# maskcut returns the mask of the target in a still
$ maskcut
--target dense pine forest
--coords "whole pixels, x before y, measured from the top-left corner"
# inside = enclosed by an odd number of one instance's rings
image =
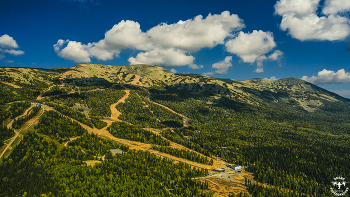
[[[226,169],[226,164],[237,164],[244,167],[240,189],[228,192],[222,196],[272,197],[276,196],[297,197],[328,197],[335,196],[330,190],[334,177],[343,177],[349,182],[350,172],[348,165],[350,161],[350,101],[299,79],[285,79],[269,82],[258,79],[247,81],[222,80],[196,75],[182,75],[161,71],[161,75],[151,74],[155,68],[151,66],[121,67],[112,74],[95,72],[92,77],[69,78],[68,72],[79,72],[80,66],[74,69],[38,70],[33,69],[24,74],[14,68],[0,73],[0,109],[0,155],[0,196],[185,196],[209,196],[218,195],[213,189],[217,180],[207,173],[217,165]],[[174,161],[161,155],[164,152],[178,159]],[[97,69],[108,68],[102,65],[92,65],[90,70]],[[186,161],[194,162],[203,167],[190,166]],[[232,180],[221,184],[225,184],[237,187]],[[120,114],[115,118],[111,110],[117,110]],[[137,69],[149,74],[143,76]],[[160,79],[154,76],[166,76]],[[123,145],[122,140],[129,142]],[[113,149],[120,152],[112,153]],[[84,75],[90,71],[84,70]]]

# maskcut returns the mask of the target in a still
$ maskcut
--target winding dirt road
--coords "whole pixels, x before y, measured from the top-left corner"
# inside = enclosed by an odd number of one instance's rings
[[[52,90],[50,89],[56,85],[51,85],[46,91],[41,93],[37,98],[37,100],[41,100],[42,99],[42,95],[46,92],[50,90]]]
[[[19,136],[20,132],[29,128],[34,124],[36,120],[38,120],[44,112],[44,109],[41,109],[36,116],[35,116],[24,124],[24,126],[22,126],[20,130],[16,131],[15,129],[15,133],[16,133],[14,137],[12,137],[10,141],[7,145],[3,152],[1,153],[0,158],[3,156],[18,136]],[[26,110],[26,112],[30,111],[28,110],[30,109]]]

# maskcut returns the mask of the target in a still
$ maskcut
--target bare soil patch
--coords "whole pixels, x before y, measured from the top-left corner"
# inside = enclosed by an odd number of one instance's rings
[[[209,181],[208,181],[210,190],[213,191],[214,197],[227,197],[231,194],[233,193],[238,194],[241,192],[247,192],[247,189],[245,185],[244,187],[244,183],[239,183],[231,181],[228,181],[217,178],[206,178],[201,180],[204,181],[211,180]]]
[[[126,89],[125,91],[126,93],[118,102],[111,105],[110,107],[111,111],[111,115],[110,119],[114,121],[120,121],[118,122],[123,121],[118,119],[118,118],[121,114],[121,112],[119,112],[116,108],[117,105],[122,102],[124,103],[127,98],[129,97],[130,92],[131,91]]]
[[[1,82],[7,85],[11,86],[18,89],[18,88],[22,88],[20,86],[10,83],[5,82]]]

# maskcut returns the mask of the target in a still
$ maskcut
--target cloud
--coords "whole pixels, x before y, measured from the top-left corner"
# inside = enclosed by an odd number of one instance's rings
[[[259,67],[255,69],[254,72],[259,73],[265,72],[263,71],[265,70],[261,67]]]
[[[276,3],[274,7],[275,9],[275,14],[282,15],[280,16],[286,15],[293,14],[300,17],[309,15],[309,14],[313,13],[317,10],[318,4],[320,0],[281,0],[277,2]]]
[[[337,94],[346,98],[350,99],[350,90],[329,90]]]
[[[189,65],[188,64],[189,68],[194,69],[201,69],[205,66],[202,65],[190,64]]]
[[[144,52],[139,53],[136,57],[137,58],[131,57],[128,60],[131,65],[138,64],[150,64],[159,65],[167,67],[178,67],[180,66],[192,64],[195,58],[192,56],[188,56],[182,51],[178,49],[165,49],[167,50],[157,48],[150,51]]]
[[[170,71],[173,73],[177,73],[177,70],[176,70],[172,68]]]
[[[228,52],[233,53],[239,56],[243,61],[244,62],[254,63],[259,57],[271,51],[276,45],[273,36],[271,32],[264,32],[260,30],[258,31],[255,30],[251,33],[245,33],[241,31],[236,38],[229,40],[225,45]]]
[[[307,77],[308,76],[304,76],[300,79],[302,79],[311,83],[319,84],[328,83],[350,83],[350,73],[345,71],[344,69],[341,69],[336,72],[329,70],[324,69],[321,71],[319,71],[317,76]]]
[[[261,56],[256,59],[257,65],[258,68],[263,66],[262,62],[268,58],[264,55]]]
[[[10,60],[7,60],[8,63],[13,63],[15,61]]]
[[[275,77],[275,76],[272,76],[272,77],[268,79],[269,78],[263,78],[271,81],[273,81],[280,79]]]
[[[207,73],[203,73],[203,75],[214,75],[216,73],[212,72],[205,72]]]
[[[13,38],[13,37],[10,36],[6,34],[5,34],[1,36],[0,39],[0,47],[5,48],[18,48],[18,46],[16,42]]]
[[[57,44],[54,45],[55,52],[61,57],[63,58],[72,60],[76,62],[91,62],[90,57],[90,55],[88,51],[88,48],[80,42],[65,40],[67,41],[59,40],[58,40]],[[66,47],[61,50],[60,48],[62,47],[64,43],[68,43]]]
[[[342,0],[327,0],[322,12],[325,16],[318,17],[316,13],[320,0],[279,0],[275,5],[275,13],[283,17],[280,26],[283,31],[287,31],[294,38],[298,39],[302,41],[309,40],[326,40],[330,41],[341,40],[345,39],[350,33],[349,19],[338,14],[339,12],[349,10],[346,2],[344,9],[338,6]],[[330,3],[334,1],[335,3]]]
[[[105,33],[105,38],[102,40],[98,42],[97,46],[101,48],[117,50],[128,48],[132,48],[140,50],[148,50],[154,47],[152,45],[147,35],[140,29],[140,24],[137,22],[126,20],[127,21],[122,20],[122,21],[115,25],[110,30]]]
[[[213,64],[212,67],[213,68],[218,69],[214,71],[216,72],[214,73],[222,74],[226,74],[229,67],[232,67],[232,56],[226,56],[224,60]]]
[[[14,55],[15,55],[15,56],[24,54],[24,51],[19,50],[15,50],[11,49],[10,50],[8,49],[0,49],[0,51]]]
[[[241,58],[243,62],[247,62],[252,64],[256,62],[257,66],[255,72],[259,73],[263,72],[262,64],[264,60],[269,60],[273,61],[278,60],[279,57],[283,55],[283,52],[279,50],[275,50],[274,53],[267,57],[264,55],[273,50],[276,46],[272,32],[267,32],[254,30],[252,33],[245,33],[241,31],[238,36],[233,39],[227,41],[225,45],[227,51],[231,53],[235,54]]]
[[[24,51],[20,50],[16,50],[13,48],[18,48],[17,42],[10,36],[6,34],[5,34],[0,37],[0,53],[6,53],[17,56],[20,55],[24,54]],[[5,55],[1,54],[0,55],[0,59],[5,58]],[[10,61],[12,60],[7,60]]]
[[[150,38],[151,42],[162,47],[167,48],[173,48],[180,49],[186,51],[196,51],[202,48],[207,47],[211,48],[219,44],[223,44],[226,37],[231,36],[231,31],[236,31],[241,29],[245,26],[242,21],[237,15],[233,14],[231,16],[229,11],[223,11],[220,15],[216,14],[213,15],[209,14],[204,20],[202,15],[198,15],[193,19],[189,19],[185,21],[181,20],[174,24],[169,25],[165,23],[159,24],[158,26],[154,27],[147,31],[147,34]]]
[[[279,50],[275,50],[269,57],[268,55],[268,59],[273,60],[273,61],[278,60],[278,58],[282,56],[283,54],[283,52]]]
[[[95,43],[90,43],[86,45],[85,45],[80,42],[65,40],[67,41],[65,41],[61,39],[54,45],[53,46],[55,51],[59,56],[63,58],[72,60],[76,62],[91,62],[91,61],[90,57],[94,57],[100,60],[104,60],[104,61],[113,59],[114,57],[119,55],[119,51],[115,50],[111,50],[101,49],[95,46]],[[62,49],[63,45],[65,45],[67,42],[67,46]]]
[[[214,47],[219,44],[224,44],[224,40],[228,37],[233,37],[232,32],[240,30],[244,27],[243,21],[238,16],[227,11],[225,11],[220,14],[209,14],[205,19],[201,14],[195,17],[184,21],[181,20],[173,24],[162,23],[152,28],[145,32],[142,31],[139,23],[131,20],[122,21],[115,25],[105,33],[105,37],[101,41],[84,44],[74,41],[68,41],[59,40],[54,46],[56,53],[61,57],[79,62],[91,61],[90,57],[95,57],[101,60],[105,60],[113,58],[118,55],[120,50],[129,48],[133,49],[140,50],[136,57],[129,58],[129,62],[132,64],[140,63],[155,64],[166,66],[180,66],[187,65],[193,69],[199,69],[204,67],[200,65],[193,64],[194,57],[187,53],[196,51],[206,47]],[[61,49],[64,43],[69,43],[66,47]],[[170,56],[175,54],[175,58]]]
[[[335,14],[345,12],[350,10],[350,1],[346,0],[326,0],[325,2],[325,6],[322,11],[323,14]]]

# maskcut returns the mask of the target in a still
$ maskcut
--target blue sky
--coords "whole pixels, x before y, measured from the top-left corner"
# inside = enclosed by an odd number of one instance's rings
[[[122,66],[141,63],[155,64],[178,73],[188,73],[205,74],[218,78],[230,78],[240,80],[259,78],[276,79],[290,77],[302,78],[317,85],[344,96],[350,99],[350,44],[349,40],[350,30],[350,0],[252,0],[180,1],[132,1],[96,0],[2,0],[0,8],[0,66],[8,67],[12,66],[46,68],[70,67],[80,63],[85,62]]]

